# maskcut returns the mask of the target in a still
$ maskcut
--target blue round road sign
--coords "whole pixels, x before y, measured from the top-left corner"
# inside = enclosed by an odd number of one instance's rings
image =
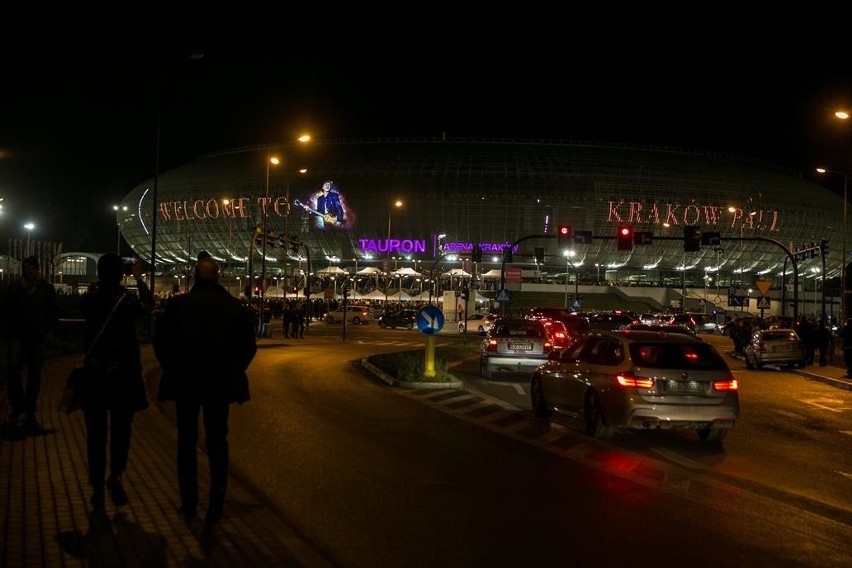
[[[418,328],[423,334],[436,334],[440,332],[444,324],[444,317],[442,312],[438,307],[431,305],[427,305],[419,312],[416,319]]]

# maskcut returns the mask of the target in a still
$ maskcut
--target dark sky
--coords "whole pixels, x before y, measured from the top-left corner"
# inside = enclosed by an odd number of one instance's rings
[[[0,252],[8,237],[25,237],[24,221],[37,223],[31,238],[64,242],[64,250],[111,250],[116,237],[111,205],[155,171],[158,88],[160,92],[161,171],[178,166],[204,153],[233,147],[289,140],[305,130],[323,139],[422,136],[534,138],[651,144],[720,152],[758,159],[807,173],[819,163],[844,172],[852,169],[852,124],[832,118],[834,109],[848,105],[852,88],[852,63],[843,61],[849,48],[827,44],[831,30],[812,30],[807,43],[781,29],[776,35],[726,24],[708,31],[628,23],[605,27],[555,14],[491,15],[490,20],[437,10],[432,14],[351,14],[332,25],[319,18],[262,9],[258,3],[187,3],[179,10],[152,7],[136,13],[120,2],[120,9],[94,14],[30,14],[4,22],[0,87],[0,196],[5,197],[0,229]]]

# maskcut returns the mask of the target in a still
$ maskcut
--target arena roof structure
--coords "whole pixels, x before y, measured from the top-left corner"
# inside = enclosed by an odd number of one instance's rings
[[[239,148],[208,155],[137,185],[122,201],[116,222],[138,257],[150,261],[154,211],[157,216],[157,263],[162,272],[184,271],[204,249],[237,274],[258,273],[263,262],[266,272],[285,279],[299,273],[304,257],[311,256],[312,272],[335,264],[355,272],[369,266],[390,272],[407,265],[420,273],[444,253],[457,253],[459,265],[478,275],[501,268],[503,249],[513,248],[512,263],[545,279],[572,272],[587,280],[640,280],[668,286],[701,285],[710,277],[718,287],[759,279],[776,279],[792,270],[782,249],[754,236],[774,240],[793,250],[828,240],[824,273],[820,255],[799,262],[800,277],[836,278],[841,268],[842,199],[798,174],[766,163],[725,155],[672,148],[541,140],[418,138],[345,140]],[[681,236],[688,224],[721,236],[721,243],[685,253]],[[557,246],[556,227],[570,224],[574,236],[584,233],[592,239],[573,243],[571,257]],[[627,251],[616,249],[615,232],[624,224],[647,237]],[[469,262],[474,247],[483,249],[482,262],[472,267]],[[268,167],[271,154],[281,157],[281,165]],[[267,231],[265,261],[259,232]]]

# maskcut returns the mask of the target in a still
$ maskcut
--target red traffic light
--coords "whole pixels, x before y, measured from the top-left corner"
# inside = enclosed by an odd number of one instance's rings
[[[624,250],[628,251],[633,249],[633,230],[631,226],[623,225],[618,228],[617,237],[617,250]]]
[[[558,227],[558,232],[559,236],[566,237],[570,235],[571,233],[571,227],[566,225],[565,225]]]

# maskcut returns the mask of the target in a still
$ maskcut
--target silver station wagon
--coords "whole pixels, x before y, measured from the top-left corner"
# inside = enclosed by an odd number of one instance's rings
[[[712,345],[687,334],[627,330],[610,332],[593,332],[556,354],[546,363],[537,368],[531,379],[531,401],[534,415],[547,418],[555,413],[578,419],[589,435],[603,438],[612,436],[617,428],[642,429],[694,429],[702,441],[721,441],[735,425],[739,412],[738,383],[724,359]]]
[[[482,378],[491,378],[493,372],[498,371],[518,373],[532,373],[538,366],[547,361],[554,348],[547,329],[542,321],[522,318],[498,318],[482,341],[480,352],[480,369]]]

